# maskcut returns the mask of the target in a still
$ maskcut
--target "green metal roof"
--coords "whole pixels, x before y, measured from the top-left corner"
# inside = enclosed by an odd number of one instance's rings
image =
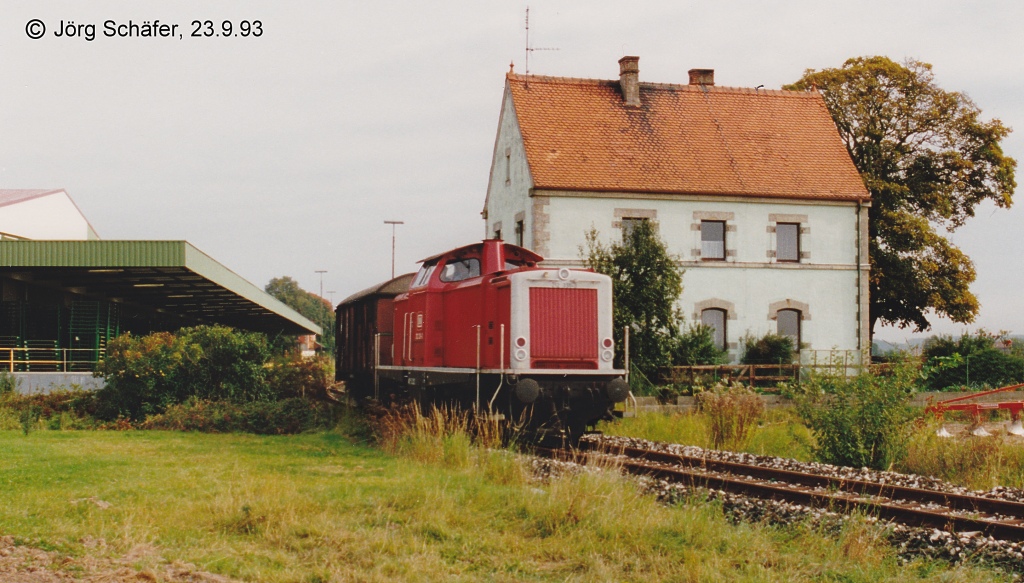
[[[41,286],[187,316],[199,322],[222,323],[240,328],[271,333],[298,334],[321,334],[320,327],[222,265],[186,241],[114,241],[110,240],[54,241],[0,241],[0,276]]]

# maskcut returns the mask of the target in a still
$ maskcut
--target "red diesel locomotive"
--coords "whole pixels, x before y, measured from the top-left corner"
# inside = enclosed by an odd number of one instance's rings
[[[600,419],[611,418],[614,404],[627,399],[628,389],[623,370],[614,369],[611,279],[588,270],[537,267],[543,258],[532,251],[497,240],[487,240],[424,259],[418,273],[401,276],[347,298],[336,309],[337,377],[355,399],[373,398],[385,403],[408,398],[427,404],[454,404],[476,411],[501,413],[512,419],[525,421],[530,430],[576,438]]]

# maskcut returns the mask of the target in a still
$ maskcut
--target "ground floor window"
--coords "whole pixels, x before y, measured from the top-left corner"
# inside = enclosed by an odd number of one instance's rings
[[[782,309],[777,312],[777,335],[790,337],[793,341],[794,350],[799,350],[801,342],[801,311],[793,309]]]
[[[714,308],[706,309],[701,312],[701,322],[712,329],[712,333],[715,346],[720,350],[726,350],[727,346],[726,324],[727,316],[725,310]]]

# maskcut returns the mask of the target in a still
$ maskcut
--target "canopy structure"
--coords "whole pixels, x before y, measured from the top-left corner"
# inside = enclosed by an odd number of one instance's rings
[[[0,319],[23,306],[55,305],[56,310],[73,311],[76,304],[97,303],[108,306],[111,313],[133,314],[136,319],[171,325],[220,324],[271,334],[304,335],[321,333],[320,327],[225,267],[186,241],[113,241],[109,240],[63,241],[20,240],[0,242],[0,282],[2,286],[4,311]],[[74,323],[73,319],[57,318],[56,329],[53,333],[38,332],[34,335],[67,336]],[[31,321],[20,326],[28,334],[41,326]],[[17,334],[0,329],[0,337]]]

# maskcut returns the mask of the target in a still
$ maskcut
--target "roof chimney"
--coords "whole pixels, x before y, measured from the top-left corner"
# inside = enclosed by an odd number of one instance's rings
[[[639,56],[624,56],[618,62],[620,66],[620,85],[625,104],[635,106],[641,105],[639,95],[638,66]]]
[[[701,85],[714,86],[714,69],[691,69],[688,71],[689,77],[689,85]]]

